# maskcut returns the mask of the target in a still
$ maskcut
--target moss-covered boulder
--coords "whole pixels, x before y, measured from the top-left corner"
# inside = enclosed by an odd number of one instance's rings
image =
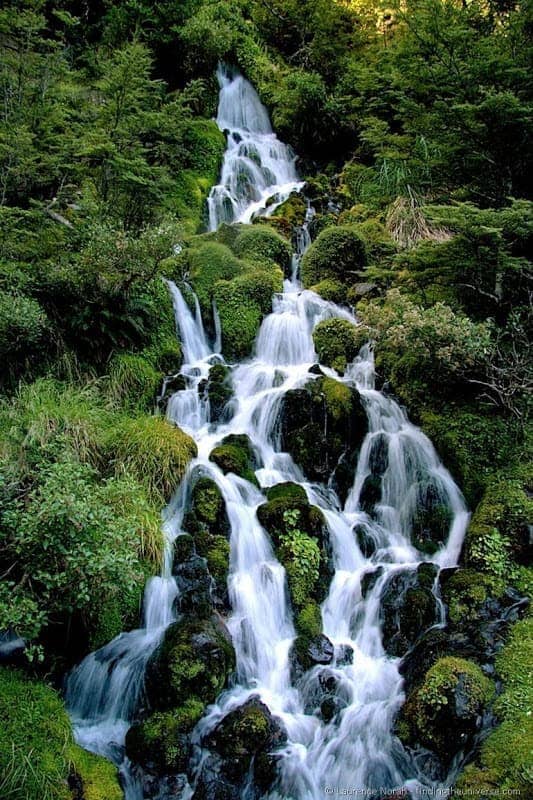
[[[456,753],[467,745],[480,726],[480,716],[494,693],[494,686],[477,665],[465,659],[449,656],[439,659],[428,671],[421,686],[411,696],[403,708],[397,728],[400,737],[404,743],[412,745],[420,744],[437,753],[442,760],[448,764]]]
[[[213,702],[225,686],[227,679],[235,665],[235,655],[228,632],[218,616],[203,620],[193,617],[185,617],[167,628],[163,641],[149,661],[146,674],[146,691],[151,707],[158,710],[166,710],[182,706],[191,699],[199,699],[205,704]]]
[[[249,356],[262,320],[272,309],[272,294],[282,290],[283,274],[279,268],[261,269],[257,268],[231,281],[219,281],[214,288],[214,294],[220,318],[222,337],[222,349],[227,359],[238,360]]]
[[[294,192],[290,196],[284,203],[277,207],[269,219],[269,224],[276,228],[282,234],[287,238],[291,237],[295,229],[303,224],[305,220],[307,210],[307,206],[305,201],[301,194]]]
[[[257,459],[254,449],[248,436],[244,434],[230,434],[223,439],[221,443],[212,450],[209,459],[219,467],[225,474],[230,473],[234,473],[240,477],[250,481],[256,484],[256,480],[254,472],[258,465]]]
[[[347,365],[351,363],[357,355],[366,338],[361,339],[358,327],[347,320],[340,318],[333,318],[319,322],[313,332],[313,341],[320,363],[334,369],[341,374],[345,372]]]
[[[202,715],[204,708],[204,703],[196,699],[190,699],[181,706],[166,712],[156,712],[147,719],[132,726],[126,736],[126,754],[133,763],[142,765],[146,769],[160,773],[180,773],[186,771],[190,753],[190,733]]]
[[[183,541],[185,537],[178,537],[175,544],[174,574],[178,574],[180,563],[188,561],[196,555],[204,559],[211,581],[210,600],[216,607],[227,608],[227,583],[230,549],[228,540],[230,533],[230,526],[223,497],[215,481],[206,476],[200,476],[194,485],[188,510],[184,518],[183,526],[189,535],[190,544]]]
[[[326,525],[322,512],[301,496],[302,489],[291,482],[270,488],[270,496],[275,498],[258,507],[257,514],[259,521],[270,535],[277,557],[285,568],[291,599],[295,608],[301,609],[311,600],[322,600],[326,593],[332,574],[332,569]]]
[[[309,288],[326,300],[337,304],[341,304],[345,303],[348,295],[346,285],[339,281],[331,278],[326,278]]]
[[[205,312],[210,313],[211,309],[211,303],[215,295],[214,290],[219,281],[230,281],[246,271],[246,266],[226,245],[212,241],[206,241],[200,236],[194,246],[184,252],[183,257],[184,263],[190,275],[190,280],[199,300],[201,307]]]
[[[272,262],[280,267],[287,276],[289,274],[292,254],[292,249],[289,241],[267,225],[259,224],[257,225],[244,227],[235,240],[233,246],[234,253],[239,257],[259,264]]]
[[[366,247],[363,239],[354,229],[348,226],[331,226],[322,231],[303,256],[301,267],[301,273],[304,286],[310,287],[327,278],[337,279],[346,283],[354,282],[354,278],[361,274],[367,260]]]
[[[286,743],[287,737],[284,729],[258,697],[251,697],[241,706],[229,712],[203,740],[202,745],[212,753],[203,761],[194,796],[195,800],[210,800],[215,797],[234,798],[243,797],[244,784],[248,782],[251,768],[251,778],[259,796],[269,789],[276,777],[278,756],[275,751]]]
[[[215,364],[210,368],[207,383],[205,388],[209,402],[210,418],[211,422],[218,422],[223,419],[225,410],[227,405],[231,399],[233,393],[231,383],[231,372],[228,366],[224,364]]]
[[[384,648],[391,656],[403,656],[426,629],[438,621],[438,605],[432,589],[437,570],[433,564],[423,563],[415,570],[408,569],[393,573],[383,588],[381,598],[382,634]]]
[[[284,396],[280,409],[280,443],[283,450],[288,451],[310,480],[325,482],[333,475],[339,494],[344,499],[353,482],[354,471],[360,447],[368,429],[367,417],[357,391],[335,380],[323,376],[312,380],[300,389],[289,390]]]

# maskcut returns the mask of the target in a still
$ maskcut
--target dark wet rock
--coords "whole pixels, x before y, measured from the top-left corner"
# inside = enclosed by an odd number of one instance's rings
[[[357,523],[353,528],[353,532],[362,555],[366,558],[370,558],[375,553],[377,545],[369,527],[363,523]]]
[[[309,368],[308,372],[311,374],[320,375],[324,375],[324,374],[319,364],[314,364]]]
[[[381,598],[381,610],[383,646],[389,655],[400,656],[404,655],[424,631],[438,621],[438,603],[428,583],[429,568],[433,570],[433,575],[436,575],[436,566],[423,564],[420,570],[404,570],[393,573],[383,588]]]
[[[306,671],[317,665],[326,665],[332,663],[334,656],[334,647],[330,640],[323,634],[318,634],[317,636],[311,637],[303,635],[298,636],[293,643],[289,655],[291,667],[291,675],[294,681],[298,681]]]
[[[354,655],[354,651],[352,647],[348,645],[339,645],[335,650],[335,658],[337,666],[341,666],[353,664]]]
[[[417,509],[412,521],[411,540],[414,546],[422,552],[432,556],[447,540],[453,517],[448,505],[441,497],[434,484],[429,482],[420,484],[418,488]]]
[[[277,757],[274,751],[281,747],[287,740],[286,732],[281,724],[271,713],[258,697],[251,697],[247,702],[227,714],[201,743],[211,753],[203,763],[194,796],[195,800],[223,800],[243,797],[244,785],[250,775],[252,785],[250,797],[259,797],[271,786],[276,777],[277,769]]]
[[[185,613],[193,613],[202,618],[210,615],[212,606],[211,593],[213,580],[208,570],[206,559],[196,555],[191,555],[188,559],[176,565],[174,573],[179,592],[176,601],[179,612]]]
[[[361,577],[361,593],[364,600],[369,593],[374,587],[379,579],[382,575],[384,571],[382,565],[374,569],[364,572]]]
[[[200,700],[187,700],[183,706],[164,712],[155,712],[146,719],[133,725],[127,732],[125,743],[127,757],[135,764],[141,765],[143,769],[156,774],[182,773],[186,771],[191,752],[191,732],[203,713],[204,705]]]
[[[359,508],[364,512],[370,516],[372,516],[376,505],[380,502],[382,494],[382,482],[381,477],[373,475],[368,475],[365,479],[359,497]]]
[[[195,555],[195,547],[194,538],[189,534],[182,534],[177,537],[174,544],[174,548],[175,566],[180,564]]]
[[[327,696],[322,702],[320,706],[320,712],[323,719],[327,724],[342,710],[346,707],[346,703],[341,698],[334,696]]]
[[[208,378],[205,389],[207,398],[209,399],[210,411],[210,418],[211,422],[220,422],[224,417],[224,411],[232,396],[231,371],[229,367],[224,364],[217,363],[211,367],[208,374]]]
[[[310,480],[326,482],[333,477],[342,455],[346,456],[351,465],[355,465],[356,457],[368,428],[367,417],[357,391],[332,378],[322,377],[307,383],[303,388],[290,390],[284,396],[280,410],[280,443],[283,450],[288,451]],[[344,476],[342,486],[350,485]]]
[[[225,686],[228,676],[234,668],[235,656],[229,633],[219,618],[214,616],[207,620],[188,616],[171,625],[166,631],[162,642],[150,659],[146,670],[146,692],[151,708],[164,710],[182,705],[192,698],[199,698],[205,703],[213,702]]]

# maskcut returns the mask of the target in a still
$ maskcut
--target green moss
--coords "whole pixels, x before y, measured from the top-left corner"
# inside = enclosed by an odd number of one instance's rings
[[[229,435],[222,440],[221,444],[217,445],[211,452],[209,459],[216,464],[225,474],[230,472],[255,483],[257,482],[254,474],[255,460],[254,452],[249,439],[246,435]]]
[[[177,772],[184,772],[187,766],[190,745],[188,736],[204,712],[204,703],[193,698],[185,702],[183,706],[164,712],[155,712],[146,720],[130,728],[126,737],[126,751],[128,756],[133,762],[154,767],[162,773]]]
[[[259,263],[266,262],[272,262],[281,268],[285,274],[289,273],[291,264],[292,250],[289,242],[277,232],[265,225],[256,225],[249,227],[245,227],[235,240],[232,249],[238,257]]]
[[[346,285],[337,280],[331,278],[327,278],[314,285],[309,288],[319,295],[325,300],[339,304],[345,303],[347,296],[347,289]]]
[[[363,240],[353,228],[345,226],[328,227],[322,231],[306,252],[302,260],[301,271],[303,284],[307,287],[313,286],[328,278],[339,280],[345,283],[353,282],[355,275],[359,274],[366,263],[367,258],[365,245]]]
[[[202,308],[205,312],[210,312],[212,299],[215,295],[215,285],[220,281],[229,281],[246,271],[246,265],[233,254],[229,247],[214,241],[205,241],[201,239],[197,245],[184,253],[183,256],[187,263],[190,271],[190,278]]]
[[[187,434],[160,417],[143,416],[125,419],[110,432],[108,443],[110,453],[115,460],[116,468],[119,473],[125,470],[146,487],[149,497],[158,502],[162,503],[169,500],[172,493],[177,487],[189,462],[197,453],[196,444]]]
[[[304,488],[298,484],[290,482],[284,482],[267,488],[266,495],[269,502],[272,502],[278,500],[296,500],[307,504],[307,495]]]
[[[333,420],[338,421],[349,415],[352,409],[352,393],[350,389],[347,385],[328,377],[324,377],[320,382],[320,389],[325,399],[327,413]]]
[[[505,581],[469,569],[459,569],[446,582],[442,591],[443,598],[448,607],[449,620],[455,624],[469,620],[474,622],[478,619],[479,611],[489,598],[501,598],[505,589]]]
[[[479,761],[466,767],[456,784],[456,788],[466,793],[472,793],[484,800],[499,794],[506,790],[524,797],[530,796],[533,786],[531,771],[533,731],[533,718],[530,713],[522,713],[503,723],[482,745]]]
[[[219,488],[211,478],[205,477],[200,477],[194,486],[192,494],[192,500],[191,504],[193,511],[199,520],[213,526],[219,518],[225,507],[223,498]]]
[[[475,730],[477,717],[494,694],[494,686],[477,665],[462,658],[447,656],[438,660],[426,673],[423,683],[408,700],[404,708],[399,732],[404,741],[419,742],[438,753],[445,758],[450,758],[454,750],[459,748],[462,735],[472,734]]]
[[[468,564],[474,567],[497,577],[514,577],[513,561],[524,561],[528,558],[529,536],[528,526],[533,518],[533,500],[527,492],[531,486],[531,476],[523,472],[522,479],[516,478],[509,479],[497,478],[489,482],[484,495],[473,516],[467,531],[465,542],[465,558]]]
[[[313,332],[314,345],[320,362],[326,366],[331,367],[340,373],[344,373],[348,364],[356,357],[360,348],[360,341],[358,334],[357,327],[348,321],[338,318],[332,318],[318,323]]]
[[[0,784],[3,796],[15,800],[68,800],[71,796],[67,786],[67,779],[69,771],[69,747],[72,741],[70,723],[61,701],[56,692],[43,684],[31,681],[18,672],[0,668]]]
[[[309,601],[301,608],[296,617],[295,622],[296,630],[300,637],[307,637],[309,640],[319,635],[322,630],[322,623],[320,607],[317,602]]]
[[[511,628],[510,636],[503,649],[496,658],[496,669],[504,684],[504,690],[495,703],[495,711],[499,716],[512,722],[521,713],[531,712],[533,705],[533,683],[532,679],[533,659],[533,618],[529,617],[518,622]]]
[[[120,786],[116,767],[106,759],[89,752],[76,745],[71,745],[69,752],[71,763],[71,768],[82,782],[83,800],[122,800],[123,792]]]
[[[219,587],[224,587],[227,582],[227,578],[229,570],[230,552],[230,544],[224,536],[213,536],[207,548],[205,554],[207,561],[209,571]],[[199,548],[198,552],[203,555]]]
[[[530,446],[516,426],[499,416],[479,414],[474,408],[453,406],[439,411],[421,410],[420,419],[423,430],[433,442],[441,458],[451,472],[463,491],[470,507],[476,506],[487,486],[497,471],[508,470],[515,464],[518,458],[527,459]]]
[[[217,618],[202,620],[185,616],[181,621],[170,626],[165,633],[164,640],[150,660],[146,675],[146,685],[148,697],[153,709],[166,710],[182,706],[192,700],[198,700],[204,704],[213,702],[223,689],[229,674],[234,667],[235,661],[234,651],[227,633]]]
[[[289,198],[276,209],[269,219],[270,224],[274,226],[285,236],[289,238],[297,226],[301,226],[305,220],[307,208],[306,204],[301,194],[297,193],[293,193]]]

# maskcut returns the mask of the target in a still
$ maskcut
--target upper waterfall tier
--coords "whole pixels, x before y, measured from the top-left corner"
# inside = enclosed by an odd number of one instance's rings
[[[208,199],[209,230],[216,230],[221,223],[248,222],[259,213],[268,215],[294,191],[300,189],[303,184],[299,181],[295,165],[296,158],[290,147],[279,141],[273,132],[267,112],[252,85],[239,74],[221,65],[217,72],[220,89],[217,122],[218,127],[227,134],[227,145],[219,184],[213,187]]]

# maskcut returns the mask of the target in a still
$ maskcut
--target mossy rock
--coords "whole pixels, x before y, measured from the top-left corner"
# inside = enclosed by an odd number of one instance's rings
[[[351,226],[334,226],[327,228],[321,232],[306,252],[302,260],[301,269],[302,281],[305,287],[311,287],[328,278],[340,280],[345,283],[353,282],[355,276],[359,275],[367,262],[367,256],[365,244],[362,238]]]
[[[210,478],[206,476],[202,476],[195,483],[192,491],[191,502],[191,511],[199,521],[208,525],[210,533],[214,534],[222,531],[229,532],[226,514],[224,499],[216,483]]]
[[[437,567],[429,564],[422,564],[415,570],[403,570],[392,574],[383,588],[381,598],[382,633],[384,649],[392,656],[403,656],[430,625],[438,621],[438,605],[432,591],[432,583],[437,573]]]
[[[296,616],[295,621],[295,627],[299,636],[305,636],[310,639],[318,636],[322,631],[322,622],[320,606],[316,601],[308,601],[302,608]]]
[[[448,505],[443,500],[434,483],[430,481],[419,481],[416,487],[417,495],[416,510],[411,521],[411,530],[410,535],[412,544],[421,552],[431,555],[441,548],[447,540],[453,519],[453,514]]]
[[[205,620],[185,616],[181,621],[175,623],[166,630],[163,641],[149,661],[146,674],[146,686],[147,696],[152,707],[158,710],[166,710],[182,706],[189,700],[197,698],[206,703],[213,702],[224,688],[228,677],[235,665],[235,654],[227,631],[220,620],[215,617]]]
[[[71,762],[71,773],[69,777],[69,784],[73,792],[73,800],[80,797],[84,800],[123,800],[123,791],[120,785],[117,768],[107,759],[87,751],[76,745],[71,745],[69,750]]]
[[[147,719],[131,727],[126,734],[126,754],[132,762],[159,773],[181,773],[186,771],[189,758],[190,744],[190,733],[202,715],[205,707],[203,702],[191,698],[180,707],[164,712],[156,712]]]
[[[269,270],[257,269],[231,281],[218,281],[214,288],[214,294],[220,318],[222,337],[222,349],[227,359],[240,360],[250,355],[262,320],[271,311],[273,293],[281,291],[283,282],[283,274],[279,268]]]
[[[452,575],[443,580],[441,575],[441,589],[442,597],[447,606],[449,622],[455,626],[462,626],[466,623],[475,623],[479,621],[486,604],[498,600],[503,596],[505,589],[505,581],[495,578],[468,568],[454,571]]]
[[[292,249],[289,242],[273,229],[265,225],[255,225],[244,227],[233,243],[233,251],[238,257],[259,263],[272,262],[278,265],[287,276],[290,272]]]
[[[409,698],[402,712],[398,729],[401,738],[404,742],[412,745],[418,743],[436,752],[447,765],[456,753],[466,746],[478,729],[481,713],[494,695],[494,685],[483,673],[478,665],[464,659],[448,656],[438,660],[428,671],[421,686]]]
[[[490,482],[480,503],[476,509],[466,533],[464,548],[464,557],[467,565],[497,577],[505,577],[512,573],[513,563],[530,564],[533,550],[530,540],[530,530],[533,518],[533,501],[532,497],[533,479],[530,470],[523,469],[515,478],[496,478]]]
[[[267,788],[275,776],[275,758],[271,754],[286,743],[287,737],[284,729],[258,697],[251,697],[241,706],[228,713],[204,739],[202,744],[221,758],[222,771],[230,780],[238,782],[244,779],[253,763],[254,777],[263,789]]]
[[[304,503],[308,502],[306,493],[304,488],[298,484],[291,482],[283,482],[267,488],[266,491],[267,501],[272,502],[278,500],[293,500],[300,501]]]
[[[209,456],[209,460],[216,464],[225,474],[229,473],[233,473],[251,482],[257,484],[254,471],[257,467],[257,462],[255,452],[248,436],[244,434],[231,434],[223,439],[221,443],[214,448]]]
[[[338,304],[346,303],[348,291],[346,285],[339,281],[331,278],[327,278],[309,288],[325,300]]]
[[[210,421],[215,422],[220,421],[223,417],[226,406],[231,399],[233,394],[231,382],[231,370],[224,364],[215,364],[210,368],[206,388],[207,396],[209,401],[210,417]]]
[[[280,443],[283,450],[288,451],[310,480],[326,482],[334,474],[341,497],[345,497],[352,483],[358,452],[368,429],[367,415],[356,390],[330,378],[320,377],[310,381],[303,388],[290,390],[284,395],[280,410]],[[307,421],[302,426],[302,419]]]
[[[307,497],[303,498],[295,493],[278,496],[259,506],[257,510],[257,516],[261,525],[267,530],[276,548],[280,543],[280,536],[285,532],[287,525],[285,518],[286,512],[298,512],[298,525],[306,534],[315,539],[322,545],[327,539],[327,532],[325,520],[323,514],[319,508],[309,504]]]
[[[313,332],[313,341],[320,363],[334,369],[341,374],[345,372],[347,367],[356,357],[363,343],[359,336],[358,327],[347,320],[339,318],[333,318],[319,322]]]
[[[200,239],[197,244],[183,253],[183,258],[190,273],[190,279],[203,311],[211,314],[211,302],[215,296],[214,288],[219,281],[229,281],[246,271],[247,267],[227,246],[214,241],[204,241]]]
[[[140,416],[126,419],[110,431],[107,444],[109,457],[114,459],[118,473],[128,472],[146,488],[150,498],[161,504],[169,499],[179,484],[189,463],[197,454],[197,448],[194,440],[180,429],[161,417],[151,416]]]
[[[297,227],[302,226],[305,220],[307,211],[307,206],[305,201],[301,194],[295,192],[283,203],[277,207],[269,219],[271,225],[275,227],[284,235],[289,238]]]

